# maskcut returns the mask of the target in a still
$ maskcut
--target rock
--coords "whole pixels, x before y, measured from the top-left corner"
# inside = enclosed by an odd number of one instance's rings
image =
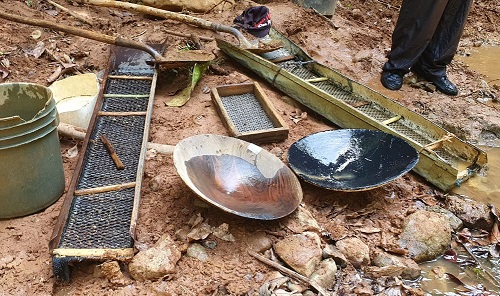
[[[220,239],[226,241],[233,242],[235,241],[234,237],[229,231],[229,226],[227,223],[223,223],[217,227],[213,229],[213,232],[214,236]]]
[[[155,176],[155,177],[151,179],[148,183],[148,185],[151,191],[155,192],[159,190],[161,181],[161,177],[159,176]]]
[[[312,232],[304,232],[306,233],[293,235],[285,238],[276,243],[274,247],[277,255],[294,270],[303,275],[309,277],[314,271],[321,260],[322,257],[321,242],[319,235]]]
[[[327,244],[323,250],[323,254],[322,255],[324,259],[331,258],[336,262],[336,264],[343,268],[345,268],[347,265],[348,260],[347,259],[334,245],[328,244]]]
[[[326,289],[332,289],[335,283],[335,276],[337,272],[337,267],[335,262],[331,257],[320,262],[319,266],[313,273],[310,277],[310,279],[318,284],[322,287]]]
[[[487,231],[491,231],[494,222],[491,216],[490,210],[488,206],[480,202],[475,201],[465,196],[461,195],[449,195],[446,199],[446,205],[448,210],[456,215],[460,219],[463,221],[465,227],[473,228],[478,229],[482,229]]]
[[[406,248],[409,252],[410,256],[418,263],[425,261],[432,260],[443,254],[448,248],[451,242],[451,227],[447,217],[442,214],[422,210],[418,210],[407,217],[406,216],[404,230],[400,237],[399,244],[401,248]]]
[[[129,285],[131,281],[125,277],[121,270],[119,263],[116,261],[108,261],[99,265],[100,274],[104,277],[108,279],[109,282],[113,285],[120,286],[124,286]]]
[[[419,277],[421,273],[421,269],[415,261],[409,258],[401,257],[396,256],[388,253],[381,250],[376,250],[373,255],[372,264],[377,267],[381,267],[394,266],[402,268],[400,274],[403,279],[413,280]]]
[[[201,261],[205,261],[208,259],[208,255],[205,248],[200,244],[196,243],[193,243],[188,247],[186,255],[189,257],[195,258]]]
[[[187,235],[187,239],[190,241],[196,241],[206,239],[212,232],[212,227],[208,224],[203,222],[203,223],[197,225],[191,228],[190,232]]]
[[[312,215],[310,211],[303,206],[299,206],[296,211],[291,214],[287,220],[287,225],[286,225],[289,229],[295,233],[302,233],[306,231],[320,232],[320,227],[318,223]]]
[[[463,223],[461,219],[460,219],[454,214],[450,211],[446,209],[442,208],[438,206],[430,206],[432,207],[427,207],[426,210],[429,211],[444,214],[448,219],[451,227],[454,231],[458,231],[459,230],[463,227]]]
[[[263,253],[263,252],[272,248],[272,240],[263,232],[259,231],[249,235],[247,242],[247,245],[248,243],[250,249],[258,253]]]
[[[144,251],[141,251],[135,255],[129,265],[129,272],[132,277],[137,280],[141,280],[156,279],[164,277],[164,276],[175,272],[175,268],[176,264],[181,257],[181,253],[177,248],[169,235],[164,235],[158,240],[154,246]]]
[[[347,259],[355,268],[361,268],[362,266],[369,265],[370,263],[369,251],[369,247],[365,243],[359,239],[355,237],[348,237],[350,238],[345,238],[337,242],[336,246],[338,249]]]

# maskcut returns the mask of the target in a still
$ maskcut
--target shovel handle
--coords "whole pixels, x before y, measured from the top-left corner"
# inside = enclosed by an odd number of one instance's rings
[[[87,30],[54,23],[46,20],[25,17],[8,13],[0,9],[0,17],[12,21],[25,24],[47,28],[86,38],[105,43],[120,46],[142,50],[147,52],[154,57],[155,61],[160,62],[164,60],[161,54],[160,54],[150,46],[143,43],[119,37],[115,37]]]
[[[211,22],[207,20],[191,16],[160,9],[147,6],[125,2],[109,0],[76,0],[76,2],[106,7],[120,8],[126,10],[138,12],[143,14],[147,14],[168,19],[176,20],[181,22],[185,22],[195,26],[216,31],[229,33],[235,36],[240,43],[240,47],[247,48],[254,48],[238,29],[228,26]]]

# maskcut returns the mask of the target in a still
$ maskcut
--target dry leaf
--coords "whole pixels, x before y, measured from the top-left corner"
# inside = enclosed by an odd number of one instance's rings
[[[35,58],[39,58],[44,52],[45,51],[45,47],[44,42],[40,41],[39,41],[34,49],[33,48],[32,54]]]
[[[6,68],[9,68],[10,66],[10,61],[6,58],[2,58],[2,61],[1,59],[0,64]]]

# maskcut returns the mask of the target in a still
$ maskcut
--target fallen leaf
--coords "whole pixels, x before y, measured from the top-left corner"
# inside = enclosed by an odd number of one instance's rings
[[[495,219],[495,222],[490,233],[489,238],[491,244],[495,244],[500,242],[500,234],[499,221],[498,217],[496,213],[496,210],[494,206],[491,206],[491,210],[490,210]]]
[[[32,55],[36,58],[38,58],[44,53],[45,49],[45,47],[44,42],[40,41],[39,41],[36,46],[32,51]]]

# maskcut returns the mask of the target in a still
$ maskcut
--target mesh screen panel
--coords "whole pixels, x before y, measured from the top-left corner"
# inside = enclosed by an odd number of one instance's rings
[[[253,94],[247,93],[248,94],[243,94],[221,97],[221,100],[231,120],[239,132],[245,132],[270,129],[275,128],[275,127],[265,112],[261,104]]]

